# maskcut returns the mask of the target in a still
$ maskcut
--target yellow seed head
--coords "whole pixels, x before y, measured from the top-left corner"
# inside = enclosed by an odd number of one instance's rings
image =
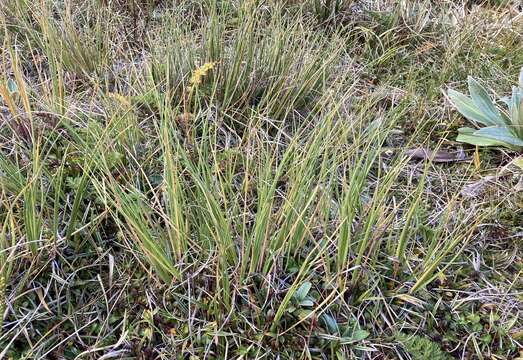
[[[194,70],[191,77],[189,81],[190,87],[189,87],[191,90],[201,84],[203,77],[206,76],[209,71],[214,68],[215,64],[215,62],[208,62],[200,66]]]

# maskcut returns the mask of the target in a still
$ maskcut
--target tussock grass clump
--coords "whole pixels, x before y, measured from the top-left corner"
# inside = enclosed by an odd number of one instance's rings
[[[341,54],[340,39],[333,37],[328,39],[305,24],[303,16],[298,15],[286,20],[282,9],[277,7],[268,16],[255,7],[245,9],[236,15],[239,24],[230,29],[231,14],[223,15],[216,9],[200,21],[202,25],[197,29],[191,29],[195,25],[177,16],[167,18],[161,32],[151,40],[154,55],[146,72],[151,75],[151,82],[146,85],[161,89],[173,97],[172,101],[179,102],[183,99],[186,110],[197,111],[200,106],[213,104],[226,113],[243,114],[251,109],[277,120],[289,117],[294,111],[312,109],[311,102],[323,92],[328,82],[334,80],[333,69]],[[213,64],[213,70],[200,79],[197,86],[192,86],[188,79],[195,70],[206,64]],[[235,127],[247,120],[236,121]]]
[[[513,6],[476,7],[469,12],[454,4],[336,1],[280,2],[240,1],[43,1],[7,0],[0,5],[2,45],[0,84],[0,358],[298,358],[453,357],[514,357],[521,341],[519,298],[521,267],[521,196],[515,154],[463,147],[453,141],[459,121],[439,90],[451,81],[463,81],[463,71],[488,68],[487,76],[498,76],[500,85],[520,69],[518,33],[512,32]],[[473,29],[470,24],[483,16],[486,22],[503,30],[495,37],[487,28]],[[505,61],[484,48],[504,49]]]

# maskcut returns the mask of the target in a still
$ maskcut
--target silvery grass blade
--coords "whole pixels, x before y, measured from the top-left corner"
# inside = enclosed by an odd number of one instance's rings
[[[502,126],[507,124],[505,120],[490,98],[487,92],[476,80],[469,76],[468,79],[469,91],[473,101],[476,106],[493,124]]]

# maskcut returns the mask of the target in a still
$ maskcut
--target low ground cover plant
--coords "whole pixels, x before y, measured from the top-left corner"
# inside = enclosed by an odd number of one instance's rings
[[[485,146],[501,146],[520,151],[523,146],[523,67],[519,77],[519,85],[512,88],[512,96],[501,99],[506,104],[506,109],[500,110],[493,102],[485,89],[475,80],[471,77],[468,78],[470,97],[451,89],[448,94],[457,110],[470,121],[477,125],[484,126],[478,130],[468,127],[460,128],[457,140],[474,145]]]

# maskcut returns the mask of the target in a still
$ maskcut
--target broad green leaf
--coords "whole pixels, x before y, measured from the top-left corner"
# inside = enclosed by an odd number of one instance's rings
[[[477,135],[488,138],[503,142],[509,144],[517,146],[523,146],[523,139],[519,139],[512,131],[505,127],[486,127],[478,130],[473,133],[473,135]]]
[[[463,134],[470,135],[474,133],[477,129],[475,129],[468,127],[458,128],[458,133]]]
[[[475,129],[469,128],[461,128],[457,137],[456,140],[457,141],[473,145],[482,146],[498,146],[507,147],[511,148],[512,146],[503,142],[480,136],[474,135]]]
[[[523,139],[523,98],[522,93],[517,87],[513,87],[512,92],[512,97],[510,107],[511,124],[515,127],[515,132]]]
[[[339,342],[342,344],[348,344],[358,342],[363,340],[369,336],[370,334],[368,331],[360,329],[356,329],[350,336],[343,337],[341,341]]]
[[[8,79],[7,84],[7,88],[9,92],[10,96],[11,95],[18,92],[18,88],[16,82],[14,80],[10,79]]]
[[[301,301],[305,299],[305,298],[308,294],[312,286],[312,285],[309,281],[305,282],[297,289],[295,294],[294,295],[295,298],[299,301]]]
[[[496,123],[488,118],[475,104],[472,99],[465,95],[455,90],[449,89],[448,91],[448,95],[451,101],[456,108],[459,113],[469,120],[473,122],[488,126],[496,125]]]
[[[321,315],[321,319],[324,323],[328,331],[332,334],[338,334],[339,332],[338,324],[337,323],[335,319],[331,316],[325,313]]]
[[[312,307],[314,304],[313,300],[309,299],[303,299],[305,300],[301,300],[299,304],[301,306],[308,307]]]
[[[300,320],[302,320],[306,318],[311,316],[312,312],[312,310],[308,309],[300,309],[294,314],[297,315]]]
[[[500,125],[504,125],[506,124],[503,118],[500,114],[498,110],[490,98],[487,92],[476,80],[469,76],[468,81],[470,94],[474,103],[485,116],[495,124]]]
[[[508,115],[501,111],[500,110],[500,114],[503,119],[504,123],[507,124],[511,124],[511,119]]]

